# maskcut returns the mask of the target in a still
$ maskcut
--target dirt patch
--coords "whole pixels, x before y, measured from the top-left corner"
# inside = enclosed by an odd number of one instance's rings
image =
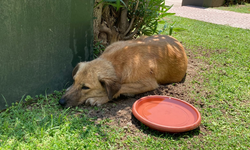
[[[128,131],[128,134],[136,136],[143,136],[143,134],[159,134],[151,129],[144,130],[145,126],[138,121],[132,114],[132,106],[134,102],[142,97],[150,95],[164,95],[178,98],[186,101],[190,103],[195,106],[198,110],[206,107],[205,103],[201,100],[196,100],[194,96],[198,94],[203,96],[208,97],[210,93],[202,90],[202,84],[206,79],[200,76],[200,72],[204,71],[210,67],[206,62],[202,62],[202,61],[196,58],[198,54],[194,54],[189,50],[185,50],[189,58],[187,74],[186,75],[185,82],[181,83],[177,83],[166,85],[161,85],[156,90],[137,95],[134,97],[128,97],[122,96],[108,103],[103,105],[97,110],[94,109],[88,106],[82,106],[83,108],[88,110],[88,116],[92,118],[97,118],[96,123],[100,122],[104,119],[108,118],[114,121],[106,123],[111,126],[115,126],[121,128],[123,128]],[[189,132],[194,132],[193,136],[201,136],[207,133],[208,131],[204,125],[199,125],[201,126],[197,129]],[[201,135],[197,130],[202,132]],[[180,134],[176,134],[177,138]],[[137,132],[142,130],[144,132]]]

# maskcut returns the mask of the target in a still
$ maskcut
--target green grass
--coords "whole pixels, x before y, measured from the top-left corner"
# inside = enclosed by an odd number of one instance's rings
[[[213,143],[214,140],[214,146],[231,148],[235,147],[249,148],[250,146],[249,142],[245,142],[250,140],[250,128],[249,130],[250,116],[249,102],[250,94],[250,46],[247,41],[250,37],[250,30],[246,30],[232,27],[212,24],[178,17],[173,17],[173,21],[179,22],[181,26],[188,30],[174,35],[177,39],[183,42],[186,48],[192,49],[194,53],[203,53],[203,56],[198,58],[201,59],[209,63],[212,68],[201,73],[204,79],[204,89],[209,89],[214,94],[209,96],[209,98],[201,97],[197,94],[197,99],[203,99],[206,104],[211,106],[210,108],[202,109],[203,119],[203,124],[209,127],[212,132],[207,138],[211,140],[209,143]],[[222,53],[219,53],[215,50],[222,50]],[[207,57],[206,53],[209,53],[211,57]]]
[[[245,3],[245,5],[232,5],[227,7],[221,6],[223,7],[214,7],[217,9],[229,11],[232,11],[242,13],[246,13],[250,14],[250,4],[249,3]]]
[[[227,26],[217,25],[174,16],[170,18],[177,23],[178,27],[187,29],[186,31],[172,34],[181,41],[187,49],[191,49],[192,53],[197,53],[197,59],[202,60],[206,64],[210,65],[209,69],[199,72],[200,77],[204,79],[204,84],[201,90],[212,92],[206,97],[199,94],[193,95],[196,100],[202,100],[205,104],[205,108],[198,107],[202,115],[202,125],[207,128],[208,133],[196,130],[181,134],[164,134],[151,130],[144,126],[135,133],[129,134],[125,129],[118,126],[109,126],[105,124],[114,120],[107,119],[97,121],[97,118],[87,117],[88,110],[78,108],[66,109],[62,109],[58,104],[58,100],[63,93],[56,91],[50,95],[40,95],[35,103],[27,105],[15,104],[0,114],[0,149],[99,149],[199,149],[249,149],[250,145],[250,104],[249,100],[250,96],[250,47],[249,43],[250,35],[250,30],[239,29]],[[94,112],[100,108],[94,107],[92,109]],[[27,96],[26,100],[33,99]],[[131,136],[139,133],[140,136]],[[194,84],[196,79],[194,78]]]

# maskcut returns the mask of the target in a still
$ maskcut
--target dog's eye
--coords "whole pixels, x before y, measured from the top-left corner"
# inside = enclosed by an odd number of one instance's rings
[[[84,85],[82,87],[83,90],[90,89],[90,88]]]

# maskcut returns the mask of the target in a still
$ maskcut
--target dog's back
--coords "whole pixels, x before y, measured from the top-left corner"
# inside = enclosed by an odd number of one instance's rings
[[[172,37],[163,35],[157,35],[149,37],[143,37],[133,41],[123,41],[117,42],[107,47],[104,53],[99,57],[109,61],[112,63],[116,71],[116,73],[122,84],[123,83],[127,83],[136,82],[141,80],[145,80],[154,78],[160,84],[164,84],[176,82],[180,82],[185,75],[187,68],[187,59],[185,51],[181,43]]]
[[[112,99],[117,97],[122,94],[127,95],[132,95],[154,90],[161,84],[180,82],[185,75],[187,68],[187,58],[183,46],[175,39],[169,36],[157,35],[156,36],[144,37],[131,41],[122,41],[111,44],[99,58],[89,62],[82,62],[77,65],[73,71],[72,75],[73,75],[74,82],[59,101],[62,106],[67,107],[79,105],[84,103],[88,103],[92,105],[100,105],[105,103]]]

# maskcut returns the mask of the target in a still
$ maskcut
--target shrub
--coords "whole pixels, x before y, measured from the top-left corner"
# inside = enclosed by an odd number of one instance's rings
[[[174,29],[173,24],[168,24],[164,17],[170,15],[174,15],[174,13],[170,13],[166,12],[172,7],[165,5],[165,0],[95,0],[96,2],[94,11],[96,15],[94,16],[97,18],[94,22],[94,28],[95,38],[103,42],[103,45],[108,45],[114,42],[121,40],[127,40],[135,38],[142,35],[149,35],[162,33],[166,33],[171,34]],[[163,28],[159,30],[158,24],[162,24]],[[102,12],[97,14],[97,11]],[[165,31],[170,30],[167,32]]]
[[[250,3],[250,0],[225,0],[224,4],[227,5],[240,4]]]

